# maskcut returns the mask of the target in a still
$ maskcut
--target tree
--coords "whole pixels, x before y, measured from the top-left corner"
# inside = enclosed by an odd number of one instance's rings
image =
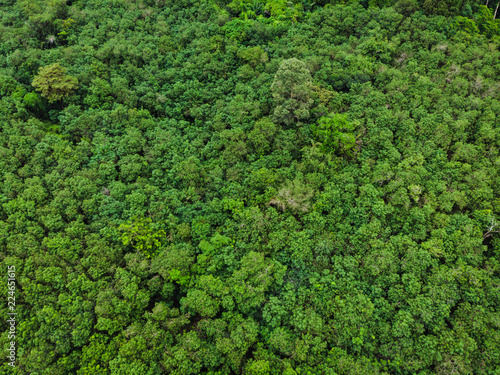
[[[255,151],[259,154],[264,154],[270,151],[272,142],[279,130],[279,126],[275,124],[268,118],[263,118],[255,123],[253,130],[249,133],[248,137],[249,141],[254,145]]]
[[[164,230],[154,228],[151,218],[141,218],[139,219],[135,218],[127,223],[122,223],[118,229],[122,232],[121,239],[124,245],[131,244],[133,247],[142,252],[149,258],[155,255],[161,245],[161,241],[165,236],[166,234]]]
[[[312,91],[312,82],[311,75],[304,62],[295,58],[291,58],[282,62],[274,78],[271,88],[272,94],[276,104],[277,105],[274,112],[274,116],[277,121],[287,124],[291,124],[294,120],[305,119],[309,118],[309,109],[313,102],[311,97]]]
[[[253,68],[262,63],[264,63],[268,62],[268,56],[266,52],[259,46],[255,47],[253,47],[242,50],[238,52],[238,56],[249,63]]]
[[[353,148],[355,144],[355,136],[351,133],[354,129],[355,125],[347,121],[347,116],[344,114],[332,114],[324,117],[321,117],[318,121],[318,126],[313,127],[313,131],[316,137],[322,144],[323,151],[328,152],[333,152],[337,151],[341,152],[345,152]]]
[[[309,210],[310,200],[314,194],[314,192],[311,187],[305,184],[301,180],[297,179],[296,180],[287,182],[269,202],[269,204],[275,205],[284,211],[288,208],[294,212],[306,212]]]
[[[66,74],[65,68],[58,63],[56,63],[40,68],[38,74],[34,79],[32,83],[32,86],[42,93],[42,96],[47,98],[51,102],[58,101],[69,96],[72,92],[78,88],[78,78]]]

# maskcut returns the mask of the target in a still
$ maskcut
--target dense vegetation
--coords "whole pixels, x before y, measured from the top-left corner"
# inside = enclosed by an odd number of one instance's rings
[[[5,281],[7,266],[15,265],[17,274],[17,357],[15,370],[7,364],[7,351],[1,350],[1,374],[92,374],[139,375],[174,374],[500,374],[500,41],[496,2],[457,0],[374,0],[355,2],[300,1],[88,0],[0,0],[0,263]],[[2,296],[0,348],[8,348],[6,298]],[[8,284],[1,282],[0,291],[6,297]]]

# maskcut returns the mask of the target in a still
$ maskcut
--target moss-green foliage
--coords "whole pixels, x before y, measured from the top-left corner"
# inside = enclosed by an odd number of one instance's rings
[[[300,1],[84,0],[52,1],[3,1],[0,10],[0,267],[16,266],[16,370],[11,370],[3,350],[0,373],[129,375],[198,374],[497,374],[500,367],[500,131],[500,58],[497,20],[492,20],[497,1],[397,1]],[[6,320],[1,320],[0,348],[9,347]],[[3,317],[8,311],[5,297],[0,308]],[[7,283],[1,282],[0,292],[7,296]]]
[[[65,69],[57,63],[55,63],[48,66],[40,67],[38,74],[33,79],[32,85],[36,90],[41,92],[41,95],[49,100],[49,102],[54,102],[62,99],[70,95],[78,86],[78,79],[65,73]]]

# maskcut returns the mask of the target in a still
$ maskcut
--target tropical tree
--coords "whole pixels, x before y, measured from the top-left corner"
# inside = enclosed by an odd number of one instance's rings
[[[78,88],[78,79],[67,74],[66,73],[66,69],[58,63],[56,63],[40,68],[31,85],[41,92],[42,96],[47,98],[51,102],[59,101],[68,96],[75,90]]]
[[[312,82],[311,75],[304,62],[295,58],[291,58],[282,62],[274,78],[271,89],[276,105],[274,112],[274,116],[277,121],[284,123],[288,125],[297,120],[309,118],[309,110],[313,102],[312,96]]]

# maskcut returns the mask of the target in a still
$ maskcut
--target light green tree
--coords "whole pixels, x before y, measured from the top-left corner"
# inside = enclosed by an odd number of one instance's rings
[[[66,74],[65,68],[58,63],[56,63],[40,68],[38,73],[33,80],[32,85],[34,87],[39,91],[41,91],[42,96],[47,98],[51,102],[57,101],[69,96],[78,86],[78,78]]]
[[[311,85],[312,80],[311,75],[304,62],[295,58],[291,58],[282,62],[274,78],[271,88],[272,94],[277,106],[274,112],[274,116],[277,121],[282,123],[289,124],[296,120],[309,118],[309,109],[313,101],[311,97],[312,90]]]
[[[355,124],[348,121],[346,114],[330,114],[330,115],[322,117],[318,120],[318,126],[313,126],[313,132],[315,136],[322,144],[323,151],[328,152],[346,152],[354,147],[355,143],[355,136],[352,132],[354,132]]]
[[[121,238],[124,245],[131,244],[133,247],[142,252],[149,258],[155,255],[161,244],[161,240],[166,236],[166,232],[163,230],[154,229],[150,218],[142,218],[140,219],[136,219],[120,225],[119,230],[122,231]]]

